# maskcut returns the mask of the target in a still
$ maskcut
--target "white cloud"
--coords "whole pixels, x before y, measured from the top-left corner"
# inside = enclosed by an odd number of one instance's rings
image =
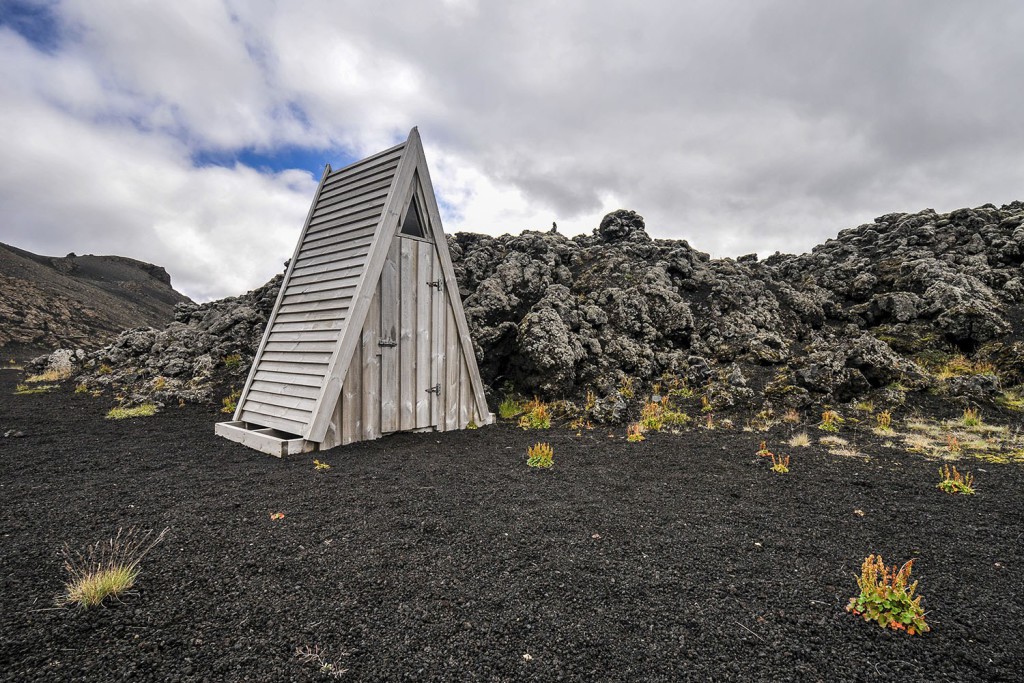
[[[462,0],[378,4],[327,0],[125,3],[112,0],[62,0],[55,5],[65,32],[52,55],[37,51],[9,29],[0,27],[0,156],[0,186],[5,240],[35,251],[108,251],[164,264],[180,288],[197,299],[232,294],[263,283],[290,254],[316,182],[307,172],[263,173],[245,167],[195,168],[197,151],[273,150],[290,145],[360,156],[391,146],[419,124],[449,229],[498,234],[558,225],[561,233],[589,232],[608,209],[631,208],[645,216],[652,236],[684,238],[713,255],[805,250],[842,229],[888,211],[954,207],[1017,199],[1024,184],[1024,137],[1018,121],[1024,98],[1014,84],[1024,65],[1016,36],[1024,26],[1024,7],[1015,1],[979,4],[915,0],[896,4],[875,0],[852,6],[795,0],[765,6],[711,0],[636,4],[591,1],[490,3]]]

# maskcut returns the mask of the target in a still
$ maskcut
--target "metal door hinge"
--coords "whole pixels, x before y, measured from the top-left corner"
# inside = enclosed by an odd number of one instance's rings
[[[432,281],[428,281],[426,284],[430,287],[436,288],[440,291],[442,284],[442,282],[439,278],[438,280]]]
[[[382,339],[378,341],[378,345],[382,347],[394,347],[398,345],[398,342],[392,339]]]
[[[436,385],[430,388],[426,389],[426,393],[431,393],[439,395],[440,394],[441,386],[440,384],[436,384]]]

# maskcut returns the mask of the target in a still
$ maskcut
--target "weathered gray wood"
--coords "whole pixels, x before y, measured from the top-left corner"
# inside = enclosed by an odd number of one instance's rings
[[[215,424],[215,434],[254,449],[279,458],[288,455],[316,451],[316,444],[302,439],[285,439],[280,437],[281,433],[270,429],[251,430],[246,427],[246,423],[240,421]]]
[[[361,240],[366,241],[367,237],[371,239],[375,231],[375,226],[369,226],[344,234],[331,237],[307,246],[300,255],[300,262],[314,257],[337,253],[341,250]]]
[[[371,244],[373,239],[373,234],[348,241],[340,245],[336,245],[329,253],[319,254],[312,256],[299,255],[299,265],[304,267],[339,261],[359,253],[365,254]]]
[[[270,334],[269,343],[295,342],[304,343],[321,343],[325,342],[330,343],[336,343],[339,337],[337,329],[315,330],[289,331],[283,331],[276,329]]]
[[[342,388],[343,411],[342,416],[343,423],[342,436],[343,443],[351,443],[362,439],[362,370],[361,365],[362,347],[359,343],[355,348]]]
[[[453,308],[459,333],[463,354],[469,360],[468,369],[470,382],[481,425],[493,423],[493,417],[488,409],[468,327],[451,260],[449,248],[440,248],[438,252],[441,271],[445,280],[448,298]],[[418,179],[422,186],[421,190],[427,210],[429,229],[436,244],[442,247],[447,245],[434,192],[418,132],[414,129],[409,141],[410,151],[415,151],[417,157]]]
[[[382,206],[390,187],[391,182],[385,182],[378,185],[352,189],[346,192],[340,192],[331,196],[322,196],[314,213],[314,221],[325,215],[349,210],[354,207],[360,207],[366,205],[377,204]]]
[[[281,430],[290,434],[299,435],[299,431],[305,424],[305,418],[301,421],[292,420],[279,416],[266,414],[256,410],[252,410],[247,407],[242,413],[240,420],[265,427],[272,427]]]
[[[432,303],[430,333],[430,358],[431,374],[430,385],[439,387],[439,392],[431,396],[430,409],[430,424],[443,429],[444,425],[444,409],[447,391],[444,365],[446,321],[444,316],[446,306],[443,287],[431,288]],[[432,269],[433,273],[431,279],[437,281],[441,276],[433,243],[427,245],[431,252]]]
[[[313,285],[320,286],[324,288],[330,288],[332,283],[357,281],[361,275],[361,268],[351,267],[345,269],[341,269],[324,273],[312,274],[305,276],[293,277],[292,287],[297,291],[299,287],[304,287]]]
[[[460,394],[459,409],[459,429],[465,429],[470,421],[471,393],[471,389],[466,359],[464,354],[458,367],[460,368],[459,375]]]
[[[380,353],[382,348],[378,345],[380,320],[380,286],[378,281],[377,292],[372,300],[362,327],[362,425],[363,437],[367,441],[381,437],[380,403],[381,383]]]
[[[344,319],[347,313],[350,297],[345,298],[347,299],[324,302],[315,301],[311,302],[282,303],[278,310],[279,314],[305,313],[315,313],[321,315],[309,317],[304,319]]]
[[[428,285],[433,278],[433,247],[427,243],[416,241],[417,254],[417,278],[415,283],[417,292],[415,337],[416,353],[416,427],[421,428],[431,426],[431,405],[434,394],[428,390],[432,388],[431,379],[431,345],[430,334],[431,328],[432,288]]]
[[[394,182],[391,186],[374,240],[373,246],[370,250],[359,291],[352,303],[350,322],[354,329],[360,329],[367,312],[376,283],[379,278],[392,236],[397,232],[398,214],[412,192],[412,179],[416,163],[402,148]],[[340,388],[341,378],[351,359],[358,341],[358,335],[344,335],[328,370],[320,404],[324,402],[326,396],[333,394]],[[312,423],[303,436],[310,440],[319,441],[326,430],[331,416],[319,404]],[[409,138],[419,145],[418,136],[415,132]]]
[[[400,251],[398,239],[393,239],[381,275],[381,297],[380,301],[381,321],[381,336],[385,339],[398,343],[400,337],[399,316],[399,265]],[[385,434],[397,431],[399,427],[399,351],[397,346],[381,347],[381,431]]]
[[[355,207],[359,210],[350,209],[339,212],[328,214],[315,219],[311,223],[311,228],[318,229],[322,229],[325,225],[340,221],[349,222],[353,222],[381,215],[384,206],[383,202],[375,202],[362,207]]]
[[[403,142],[382,152],[358,161],[332,172],[328,178],[328,187],[334,187],[349,181],[354,177],[372,173],[377,168],[398,163],[407,143]]]
[[[273,326],[272,334],[285,333],[328,332],[338,335],[345,324],[344,319],[300,321],[289,322],[279,321]]]
[[[319,226],[329,221],[364,215],[368,217],[374,213],[378,214],[382,211],[386,197],[377,197],[371,198],[367,197],[349,205],[337,205],[327,210],[319,210],[315,212],[311,224],[313,226]]]
[[[233,417],[236,421],[240,419],[250,385],[259,369],[259,360],[274,325],[278,308],[284,295],[284,286],[280,290],[273,310],[269,318],[264,334],[242,391]],[[330,165],[326,165],[316,192],[307,214],[300,237],[293,252],[293,256],[286,271],[282,284],[286,285],[293,271],[297,257],[309,227],[310,221],[328,176],[332,173]]]
[[[380,172],[359,175],[349,183],[335,186],[321,194],[321,203],[327,203],[339,197],[359,196],[359,195],[377,191],[379,189],[388,189],[393,181],[395,164],[384,166]]]
[[[334,301],[349,300],[354,296],[354,292],[358,285],[353,284],[349,284],[338,288],[292,294],[287,293],[283,300],[282,306],[289,306],[295,304],[299,304],[317,302],[324,302],[331,305]],[[332,308],[335,306],[325,306],[322,308]]]
[[[310,413],[315,404],[315,398],[305,398],[261,391],[255,388],[255,383],[250,388],[249,398],[256,403],[268,404],[297,409]]]
[[[321,352],[315,353],[297,352],[265,351],[262,360],[266,362],[289,363],[308,365],[326,366],[328,363],[333,352]],[[317,368],[318,371],[323,368]]]
[[[301,375],[308,375],[321,376],[323,373],[323,364],[311,363],[297,363],[278,361],[261,362],[260,369],[266,371],[287,373]]]
[[[307,324],[319,322],[329,326],[329,329],[335,329],[342,330],[346,327],[345,323],[348,309],[329,309],[327,310],[312,310],[289,312],[278,311],[277,320],[273,330],[295,329],[294,324]],[[286,324],[292,324],[292,327],[286,327]]]
[[[288,352],[307,353],[307,352],[318,353],[332,353],[336,345],[336,339],[324,341],[315,341],[308,338],[294,341],[280,341],[272,336],[264,351]]]
[[[399,285],[400,291],[400,336],[399,341],[400,427],[403,431],[416,427],[415,410],[416,393],[415,368],[416,354],[415,331],[417,289],[415,283],[417,279],[417,262],[418,250],[415,242],[398,237],[400,256]]]
[[[445,320],[446,334],[445,372],[446,376],[445,417],[445,430],[458,430],[459,382],[459,367],[462,361],[462,356],[459,337],[450,304],[446,308]]]
[[[304,277],[314,275],[332,273],[346,271],[357,266],[362,273],[363,262],[358,255],[354,255],[343,258],[339,258],[337,261],[296,268],[293,274],[294,277]]]
[[[354,233],[369,228],[375,228],[380,220],[377,216],[354,221],[342,219],[321,224],[315,230],[311,228],[303,245],[304,249],[314,248],[320,246],[322,242],[334,239],[339,237],[348,238]]]
[[[261,368],[255,375],[256,380],[271,382],[305,386],[316,388],[318,397],[323,380],[323,377],[319,375],[312,375],[292,373],[276,370],[268,370]]]
[[[256,379],[249,388],[251,392],[260,392],[264,393],[315,399],[319,393],[318,387],[314,386],[307,386],[295,383],[281,383],[272,381]]]
[[[303,423],[308,420],[310,411],[309,410],[279,405],[275,403],[265,403],[255,399],[251,395],[246,406],[246,411],[256,412],[265,415],[293,421]]]

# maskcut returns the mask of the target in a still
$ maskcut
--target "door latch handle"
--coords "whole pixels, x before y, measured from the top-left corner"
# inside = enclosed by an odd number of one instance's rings
[[[430,287],[440,290],[442,285],[442,282],[440,279],[433,281],[428,281],[426,284]]]
[[[394,347],[398,345],[398,342],[392,339],[382,339],[378,341],[378,345],[382,347]]]
[[[427,394],[428,393],[431,393],[439,395],[440,394],[441,386],[440,384],[436,384],[436,385],[425,390]]]

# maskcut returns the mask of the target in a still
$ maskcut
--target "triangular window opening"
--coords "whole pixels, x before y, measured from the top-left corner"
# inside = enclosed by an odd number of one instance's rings
[[[416,237],[425,238],[426,234],[415,197],[410,200],[410,205],[406,213],[406,216],[401,229],[401,234]]]

